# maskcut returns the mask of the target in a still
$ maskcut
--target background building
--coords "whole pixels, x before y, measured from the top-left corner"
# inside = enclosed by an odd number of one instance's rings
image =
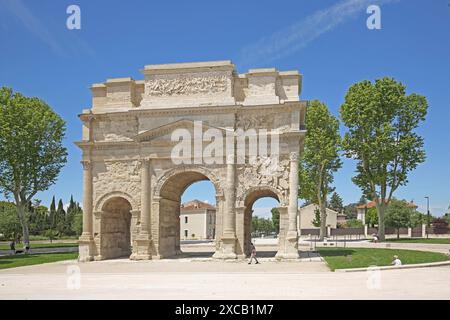
[[[303,229],[320,228],[313,225],[313,221],[315,218],[315,210],[318,209],[318,206],[314,204],[310,204],[306,206],[299,209],[300,214],[299,215],[299,228]],[[332,228],[337,228],[337,222],[341,223],[345,221],[345,215],[337,212],[331,209],[327,208],[326,210],[327,216],[326,221],[326,225]]]
[[[361,204],[357,206],[357,219],[361,221],[364,224],[366,224],[366,219],[365,219],[367,212],[367,210],[375,207],[376,206],[376,202],[375,201],[371,201],[365,204]],[[411,202],[408,203],[408,207],[409,207],[415,210],[419,207],[411,201]]]
[[[192,200],[181,205],[180,212],[180,240],[207,239],[215,239],[215,230],[216,208],[208,203],[197,200]]]

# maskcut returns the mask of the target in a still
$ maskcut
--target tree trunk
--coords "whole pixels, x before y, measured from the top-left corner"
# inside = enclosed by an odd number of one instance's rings
[[[327,235],[326,220],[327,214],[326,216],[326,211],[325,202],[323,201],[321,201],[321,203],[319,207],[320,213],[320,220],[321,224],[320,227],[320,231],[319,240],[322,241],[323,241],[325,236]]]
[[[28,223],[26,219],[25,212],[25,205],[20,203],[18,204],[16,204],[18,210],[18,214],[19,220],[21,224],[22,228],[23,242],[25,244],[29,244],[29,234]]]
[[[379,241],[385,241],[385,225],[384,221],[386,206],[386,204],[382,202],[378,207],[378,235]],[[383,201],[384,201],[384,199],[380,200]]]
[[[400,233],[400,229],[399,231],[400,228],[397,228],[397,239],[401,238],[399,237]]]

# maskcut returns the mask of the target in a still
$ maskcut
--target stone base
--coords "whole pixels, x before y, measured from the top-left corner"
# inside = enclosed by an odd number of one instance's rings
[[[284,241],[284,246],[280,247],[283,248],[279,250],[276,255],[276,259],[285,260],[292,260],[299,259],[298,246],[298,233],[295,231],[289,231],[286,236],[286,238]]]
[[[93,239],[90,235],[83,235],[79,238],[78,242],[79,246],[79,252],[78,261],[81,262],[87,262],[92,261],[94,260],[95,244],[94,240]]]
[[[138,236],[134,241],[133,247],[133,251],[130,257],[131,260],[151,260],[152,258],[152,251],[153,253],[152,247],[153,243],[151,239],[149,239],[148,235],[144,236]]]
[[[222,236],[220,245],[218,251],[217,249],[212,258],[217,259],[237,259],[236,248],[236,238],[234,237],[223,237]]]

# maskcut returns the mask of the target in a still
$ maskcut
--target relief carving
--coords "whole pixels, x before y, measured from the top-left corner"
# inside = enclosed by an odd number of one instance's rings
[[[93,181],[94,189],[94,203],[95,205],[104,194],[120,191],[127,194],[132,197],[133,197],[136,203],[140,203],[140,162],[136,159],[131,161],[105,161],[106,170],[94,175]]]
[[[287,199],[287,192],[289,188],[289,159],[279,159],[268,157],[257,157],[255,162],[239,168],[237,191],[237,197],[240,201],[244,201],[245,192],[252,187],[263,185],[266,186],[270,186],[280,191],[284,198]],[[281,204],[284,199],[280,199]]]
[[[191,95],[200,94],[213,94],[227,91],[228,76],[222,75],[209,75],[211,76],[193,77],[182,77],[171,79],[151,79],[146,82],[146,94],[150,96],[157,96],[161,97],[168,96]]]
[[[243,130],[247,130],[251,128],[255,129],[258,128],[264,128],[269,129],[273,128],[274,119],[273,118],[273,114],[259,115],[261,114],[250,114],[246,113],[248,114],[238,114],[237,118],[236,123],[237,128],[242,128]]]

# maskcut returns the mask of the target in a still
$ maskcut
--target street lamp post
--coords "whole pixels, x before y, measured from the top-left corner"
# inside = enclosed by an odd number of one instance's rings
[[[430,219],[429,201],[429,196],[425,196],[425,197],[427,200],[427,221],[426,236],[428,240],[429,235]]]

